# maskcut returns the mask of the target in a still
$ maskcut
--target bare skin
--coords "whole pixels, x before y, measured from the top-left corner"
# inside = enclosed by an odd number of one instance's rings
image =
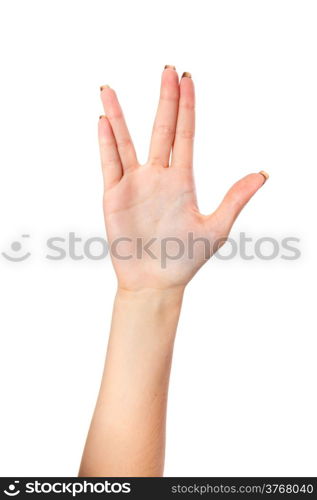
[[[195,100],[193,79],[187,74],[179,80],[175,69],[168,67],[163,71],[159,104],[154,124],[148,160],[144,166],[139,164],[115,91],[106,86],[101,88],[101,97],[106,115],[99,119],[99,139],[104,185],[104,211],[108,241],[120,256],[111,255],[118,282],[104,373],[80,468],[80,476],[159,476],[163,475],[165,439],[165,426],[168,386],[174,340],[185,287],[198,270],[226,239],[236,218],[244,206],[266,180],[266,172],[249,174],[232,186],[217,209],[208,216],[200,214],[197,204],[193,174],[193,149],[195,122]],[[178,244],[170,239],[168,249],[169,255],[177,255],[181,241],[184,251],[180,259],[167,259],[162,266],[162,242],[169,238],[177,238]],[[141,259],[137,254],[137,239],[148,243],[154,236],[156,240],[149,246],[156,259],[144,252]],[[206,245],[200,241],[196,243],[190,256],[188,252],[188,236],[190,232],[194,239],[202,238],[210,244],[206,256]]]

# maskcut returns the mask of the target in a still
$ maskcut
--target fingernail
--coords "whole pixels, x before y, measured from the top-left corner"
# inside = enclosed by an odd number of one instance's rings
[[[101,87],[100,85],[100,89],[101,93],[105,88],[112,88],[108,85],[102,85]]]
[[[258,173],[261,174],[264,178],[264,182],[263,184],[268,180],[269,176],[270,175],[266,172],[262,170]]]
[[[191,73],[187,72],[185,72],[182,74],[182,78],[187,77],[188,78],[192,78],[192,77]]]
[[[176,67],[173,65],[165,65],[164,67],[164,71],[166,69],[171,69],[176,70]]]
[[[101,115],[100,114],[99,119],[106,118],[106,115]]]

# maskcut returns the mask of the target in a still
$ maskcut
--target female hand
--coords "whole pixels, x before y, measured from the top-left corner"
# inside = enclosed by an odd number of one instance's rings
[[[167,67],[163,72],[160,100],[154,124],[148,160],[144,166],[139,163],[115,93],[110,87],[102,87],[101,95],[106,114],[99,122],[99,139],[105,187],[104,208],[107,232],[119,285],[115,300],[104,373],[80,468],[80,476],[160,476],[164,472],[165,426],[168,386],[174,342],[185,286],[198,269],[225,240],[238,213],[267,178],[266,172],[248,175],[233,186],[215,212],[208,216],[200,215],[196,200],[192,167],[194,127],[194,85],[189,73],[185,73],[179,83],[175,68]]]
[[[198,211],[193,174],[193,151],[195,120],[195,105],[194,84],[190,74],[185,72],[180,81],[174,67],[166,66],[162,74],[160,98],[154,123],[148,159],[145,165],[140,165],[115,91],[107,86],[101,87],[101,96],[106,115],[99,119],[99,139],[104,185],[104,210],[107,233],[114,265],[120,288],[131,290],[147,288],[163,289],[185,285],[208,258],[224,243],[235,220],[242,208],[264,183],[268,176],[265,172],[249,174],[231,187],[218,208],[207,217]]]

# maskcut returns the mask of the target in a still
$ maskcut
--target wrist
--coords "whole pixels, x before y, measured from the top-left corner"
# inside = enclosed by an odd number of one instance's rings
[[[141,337],[148,336],[151,331],[155,337],[173,339],[175,334],[181,308],[182,300],[184,291],[184,287],[176,287],[164,289],[144,288],[137,290],[130,290],[119,287],[115,299],[113,320],[115,324],[125,324],[125,331],[134,332],[133,336]]]
[[[152,288],[143,288],[136,290],[127,289],[119,286],[116,295],[116,302],[133,303],[136,308],[138,305],[146,307],[143,312],[154,310],[158,312],[162,312],[167,310],[176,309],[181,307],[185,286],[180,286],[162,289]]]

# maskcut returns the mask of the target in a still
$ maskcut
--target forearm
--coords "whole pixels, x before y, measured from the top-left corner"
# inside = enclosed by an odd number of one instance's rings
[[[169,378],[175,335],[182,301],[183,289],[179,287],[165,290],[146,289],[135,292],[120,289],[116,296],[105,366],[97,403],[88,436],[79,475],[88,476],[162,476],[164,458],[166,409]]]

